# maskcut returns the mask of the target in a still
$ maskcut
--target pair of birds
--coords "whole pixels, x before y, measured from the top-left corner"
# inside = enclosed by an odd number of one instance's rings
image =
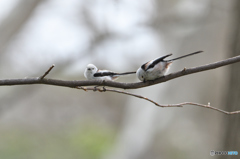
[[[92,64],[88,64],[85,70],[84,75],[88,80],[114,80],[118,78],[119,76],[131,74],[136,74],[139,80],[144,82],[154,80],[161,77],[165,75],[169,69],[169,68],[173,61],[183,58],[193,55],[203,52],[204,51],[198,51],[186,55],[180,56],[180,57],[169,60],[163,60],[166,58],[172,55],[173,54],[169,54],[155,59],[147,62],[140,66],[138,70],[137,71],[121,73],[117,73],[107,70],[99,70],[96,66]]]

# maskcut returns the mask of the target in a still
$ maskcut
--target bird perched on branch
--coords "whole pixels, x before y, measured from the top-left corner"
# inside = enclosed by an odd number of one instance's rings
[[[169,68],[173,61],[183,58],[193,55],[203,52],[204,51],[198,51],[186,55],[180,56],[180,57],[169,60],[163,60],[166,58],[172,55],[173,54],[169,54],[158,58],[145,63],[138,69],[136,74],[139,79],[140,80],[144,82],[147,81],[154,80],[161,77],[165,75],[169,69]]]
[[[92,64],[88,64],[85,70],[84,75],[88,80],[116,80],[119,76],[131,74],[135,74],[136,72],[137,71],[133,72],[117,73],[107,70],[99,70],[96,66]]]

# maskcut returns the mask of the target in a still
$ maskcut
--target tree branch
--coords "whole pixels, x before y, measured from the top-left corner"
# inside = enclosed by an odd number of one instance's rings
[[[153,81],[148,81],[144,83],[142,82],[130,83],[126,83],[110,81],[101,81],[93,80],[73,81],[66,81],[54,79],[50,79],[44,78],[45,76],[42,78],[37,78],[39,77],[34,78],[16,79],[4,79],[0,80],[0,86],[22,85],[37,84],[43,84],[68,87],[74,88],[78,86],[97,86],[95,85],[102,86],[106,86],[125,89],[136,89],[153,85],[165,82],[179,77],[184,76],[195,73],[217,68],[231,64],[238,62],[240,62],[240,56],[236,56],[228,59],[213,63],[197,67],[185,69],[187,68],[185,68],[181,71],[169,74]],[[51,70],[51,68],[48,72],[48,74]]]
[[[105,91],[118,93],[123,94],[124,94],[136,97],[142,99],[146,100],[156,105],[156,106],[164,108],[165,107],[182,107],[186,105],[198,106],[201,107],[215,110],[228,115],[237,114],[239,114],[240,113],[240,109],[239,111],[228,112],[224,110],[210,106],[210,103],[208,103],[208,105],[201,104],[197,103],[187,102],[176,104],[171,104],[163,105],[159,104],[156,102],[148,98],[144,97],[140,95],[135,94],[123,91],[111,89],[107,89],[103,87],[102,89],[100,88],[92,87],[94,88],[84,87],[76,87],[77,89],[81,89],[85,91],[89,90],[101,92],[107,92]]]
[[[160,78],[153,81],[142,82],[130,83],[123,83],[111,81],[101,81],[93,80],[85,81],[87,80],[81,81],[66,81],[53,79],[49,79],[45,78],[53,68],[54,66],[53,64],[42,76],[33,78],[17,79],[4,79],[0,80],[0,86],[22,85],[33,84],[43,84],[67,87],[81,89],[86,90],[84,91],[90,90],[102,92],[106,91],[124,94],[132,96],[146,100],[160,107],[182,107],[186,105],[190,105],[202,107],[212,109],[221,112],[225,114],[239,114],[240,110],[238,111],[229,112],[210,106],[210,102],[208,105],[205,105],[197,103],[187,102],[176,104],[161,105],[157,103],[152,100],[142,96],[131,93],[118,90],[110,89],[105,89],[105,87],[102,89],[96,87],[92,88],[86,88],[82,86],[108,86],[117,88],[130,89],[135,89],[149,86],[157,84],[164,82],[183,76],[199,72],[205,71],[216,68],[235,63],[240,61],[240,56],[236,56],[228,59],[213,63],[193,68],[186,69],[185,67],[182,71],[181,71],[170,74]]]

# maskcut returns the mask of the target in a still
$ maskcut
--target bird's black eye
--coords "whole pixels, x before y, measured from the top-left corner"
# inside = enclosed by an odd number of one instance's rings
[[[91,70],[91,68],[86,69],[89,70]]]
[[[144,78],[143,75],[142,78]]]

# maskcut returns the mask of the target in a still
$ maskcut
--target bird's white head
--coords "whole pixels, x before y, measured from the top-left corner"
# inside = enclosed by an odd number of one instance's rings
[[[138,78],[140,81],[144,81],[145,79],[145,72],[141,67],[137,70],[136,74]]]
[[[84,75],[87,79],[92,79],[93,78],[93,74],[97,72],[98,70],[98,69],[95,65],[91,64],[88,64],[85,70]]]
[[[98,69],[95,65],[91,64],[88,64],[86,68],[86,71],[91,73],[95,73],[99,70]]]

